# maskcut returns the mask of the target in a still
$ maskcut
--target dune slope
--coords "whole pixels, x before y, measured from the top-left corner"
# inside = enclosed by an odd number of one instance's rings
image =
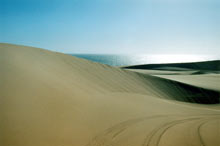
[[[184,63],[175,63],[159,64],[150,64],[142,65],[126,66],[122,68],[133,69],[146,69],[163,70],[171,70],[175,71],[184,70],[192,70],[209,71],[220,71],[220,60],[216,60],[212,61],[200,62]]]
[[[162,78],[171,80],[198,87],[216,91],[220,92],[220,60],[216,60],[214,61],[201,62],[187,63],[181,63],[161,64],[149,64],[143,65],[129,66],[121,67],[127,70],[144,74],[156,76]]]
[[[196,104],[191,103],[219,103],[219,92],[214,90],[198,87],[167,79],[130,71],[96,63],[66,55],[37,48],[6,44],[1,43],[0,46],[0,132],[0,145],[7,146],[52,146],[70,146],[74,145],[81,146],[108,146],[106,145],[123,146],[128,145],[169,146],[204,145],[211,146],[220,144],[219,135],[220,137],[220,109],[212,109],[212,105]]]

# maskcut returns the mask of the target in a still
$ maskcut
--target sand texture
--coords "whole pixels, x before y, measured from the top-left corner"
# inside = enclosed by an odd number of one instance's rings
[[[53,52],[38,48],[0,43],[0,145],[3,146],[220,146],[220,81],[220,61],[213,61],[200,63],[178,64],[172,65],[168,64],[152,66],[136,66],[119,68],[92,62],[61,53]]]

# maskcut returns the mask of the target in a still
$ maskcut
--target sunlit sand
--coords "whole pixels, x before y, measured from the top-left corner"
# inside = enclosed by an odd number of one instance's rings
[[[96,63],[64,54],[45,50],[38,48],[21,46],[1,43],[0,46],[0,145],[3,146],[216,146],[220,145],[220,108],[219,104],[220,94],[219,81],[220,61],[214,61],[207,62],[202,66],[197,63],[195,68],[188,64],[178,66],[166,65],[154,67],[150,66],[116,67]]]

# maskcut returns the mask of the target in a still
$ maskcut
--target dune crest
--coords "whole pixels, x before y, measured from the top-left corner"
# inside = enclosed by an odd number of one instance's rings
[[[140,72],[96,63],[81,59],[61,53],[53,52],[38,48],[0,43],[0,50],[0,138],[0,145],[7,146],[52,146],[70,146],[74,145],[81,146],[124,146],[128,145],[143,146],[180,146],[195,145],[216,146],[220,144],[220,123],[219,92],[218,88],[214,88],[200,83],[183,82],[182,80],[164,76],[155,76],[152,70],[150,74]],[[200,63],[190,68],[191,73],[195,73],[194,70],[200,71],[198,67],[201,67],[201,71],[215,71],[217,80],[218,71],[211,69],[209,65],[202,65]]]

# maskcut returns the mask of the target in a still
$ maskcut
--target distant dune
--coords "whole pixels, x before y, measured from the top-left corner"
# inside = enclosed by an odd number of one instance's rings
[[[213,90],[220,92],[220,60],[216,60],[212,61],[203,62],[185,63],[180,63],[160,64],[149,64],[145,65],[127,66],[122,67],[123,69],[127,69],[127,70],[155,76],[183,83],[190,85],[196,86],[202,88]]]
[[[184,70],[191,70],[208,71],[220,71],[220,60],[215,60],[211,61],[201,62],[183,63],[173,63],[157,64],[150,64],[142,65],[126,66],[122,68],[133,69],[146,69],[163,70],[171,70],[175,71]]]
[[[71,56],[38,48],[1,43],[0,46],[0,145],[3,146],[216,146],[220,145],[220,116],[219,61],[195,63],[173,64],[134,66],[121,68],[100,64]]]

